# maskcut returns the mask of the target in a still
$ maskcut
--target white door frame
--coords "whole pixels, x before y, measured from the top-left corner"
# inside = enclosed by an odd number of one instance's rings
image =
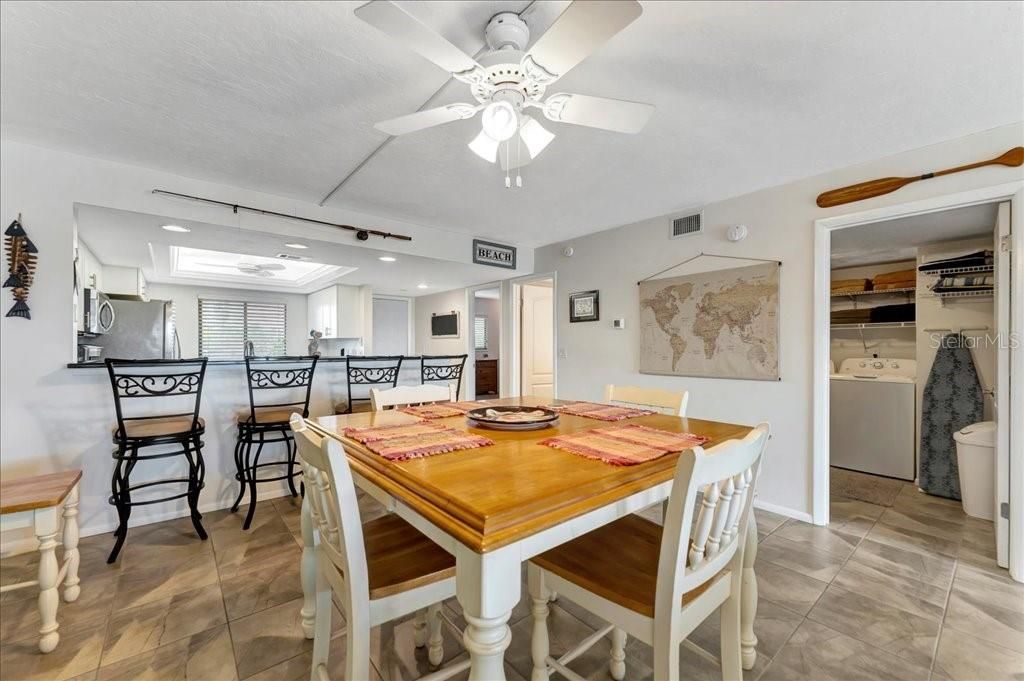
[[[505,397],[504,387],[505,381],[503,364],[505,360],[504,348],[508,347],[506,339],[504,313],[504,302],[507,296],[507,286],[503,280],[489,283],[473,286],[466,289],[467,300],[466,304],[467,316],[467,359],[464,374],[464,399],[471,400],[476,400],[475,361],[475,332],[476,301],[475,292],[479,290],[488,290],[497,288],[499,292],[499,342],[497,350],[499,359],[499,397]]]
[[[1004,342],[1024,342],[1024,180],[1006,183],[913,202],[815,220],[814,273],[814,320],[812,502],[813,520],[816,525],[827,525],[829,520],[829,387],[831,234],[835,231],[882,221],[973,205],[1006,201],[1011,201],[1012,250],[1015,255],[1012,265],[1013,290],[1005,292],[1011,296],[1011,337]],[[1024,409],[1013,404],[1011,412],[1009,455],[1018,457],[1012,461],[997,461],[997,466],[1008,466],[1010,507],[1009,516],[1010,539],[1009,566],[1011,577],[1024,582]],[[1024,347],[1011,352],[1010,395],[1017,397],[1017,403],[1024,403]]]
[[[508,322],[506,326],[509,331],[509,343],[505,346],[511,349],[501,359],[502,371],[506,371],[508,391],[506,395],[521,396],[521,320],[518,313],[522,286],[537,281],[551,280],[553,291],[552,320],[552,342],[553,378],[552,397],[557,399],[558,359],[557,349],[558,343],[559,304],[557,282],[557,271],[546,273],[537,273],[508,280],[509,294],[503,307],[504,315]]]

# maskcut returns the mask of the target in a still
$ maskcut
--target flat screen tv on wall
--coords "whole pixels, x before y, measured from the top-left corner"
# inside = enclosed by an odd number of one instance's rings
[[[441,314],[433,313],[431,321],[431,336],[434,338],[459,338],[459,317],[457,312],[453,311],[454,312]]]

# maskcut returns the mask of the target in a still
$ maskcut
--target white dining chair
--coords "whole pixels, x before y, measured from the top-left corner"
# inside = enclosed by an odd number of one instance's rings
[[[374,388],[370,390],[370,398],[373,411],[382,411],[386,409],[443,402],[456,402],[456,388],[452,385],[435,385],[425,384],[416,386],[400,386],[390,389],[383,390]]]
[[[609,384],[605,386],[604,401],[610,403],[618,405],[649,409],[662,413],[681,417],[685,416],[688,402],[688,390],[680,393],[654,388],[643,388],[631,386],[618,386]]]
[[[679,680],[679,644],[719,663],[724,681],[741,681],[740,609],[743,549],[756,482],[769,433],[769,424],[761,423],[742,440],[730,440],[704,451],[700,446],[679,454],[665,527],[631,514],[531,559],[528,568],[528,585],[532,601],[533,629],[531,650],[533,662],[532,681],[547,681],[552,669],[575,681],[583,679],[565,666],[610,632],[612,644],[609,672],[618,681],[625,677],[625,643],[629,634],[654,648],[653,678],[663,681]],[[558,659],[550,657],[547,627],[549,591],[553,589],[610,623]],[[721,628],[719,660],[686,639],[689,634],[720,607]],[[694,506],[702,487],[704,491],[699,509]]]
[[[338,440],[320,435],[297,413],[290,422],[298,447],[314,529],[316,596],[311,681],[327,681],[331,630],[332,592],[337,595],[346,618],[346,640],[345,679],[370,679],[370,632],[372,627],[420,611],[428,612],[427,637],[429,662],[436,667],[443,661],[442,625],[447,626],[461,641],[462,633],[442,611],[442,601],[455,595],[455,558],[394,513],[361,523],[351,469],[342,445]],[[421,677],[421,681],[442,681],[469,668],[469,659]]]

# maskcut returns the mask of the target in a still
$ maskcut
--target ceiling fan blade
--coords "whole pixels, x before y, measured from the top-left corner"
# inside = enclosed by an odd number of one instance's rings
[[[655,109],[654,105],[623,100],[568,93],[557,93],[549,97],[543,104],[543,112],[546,118],[553,121],[580,125],[631,134],[639,132],[646,124]]]
[[[454,74],[473,70],[480,66],[475,60],[425,24],[389,0],[373,0],[353,10],[357,17],[396,39],[401,43],[439,66],[446,71]]]
[[[462,103],[456,103],[405,115],[375,124],[375,128],[387,134],[394,136],[402,135],[451,122],[472,117],[480,107]]]
[[[582,61],[604,43],[627,26],[642,14],[642,6],[635,0],[574,0],[530,49],[523,62],[532,61],[534,66],[539,66],[551,76],[549,83],[562,76]]]

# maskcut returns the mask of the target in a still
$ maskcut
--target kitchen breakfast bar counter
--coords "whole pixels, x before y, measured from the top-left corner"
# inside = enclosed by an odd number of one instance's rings
[[[82,535],[113,531],[117,524],[117,514],[108,501],[113,463],[111,432],[116,423],[112,392],[105,364],[100,363],[73,363],[57,368],[47,379],[60,397],[61,408],[56,413],[51,403],[32,410],[34,423],[4,426],[34,428],[46,434],[49,451],[39,453],[38,467],[17,472],[27,475],[52,471],[47,461],[61,461],[63,465],[82,469],[80,515]],[[238,415],[250,409],[244,360],[212,360],[208,362],[199,415],[206,421],[203,454],[206,464],[205,488],[201,492],[199,507],[202,513],[230,507],[238,492],[233,455],[236,440]],[[334,405],[347,399],[346,363],[344,357],[321,357],[316,368],[310,399],[310,417],[333,415]],[[134,508],[130,520],[131,527],[189,515],[184,498],[175,501]],[[139,482],[176,477],[184,471],[184,463],[175,458],[140,462],[132,477]],[[420,358],[407,357],[399,377],[399,384],[419,385],[420,381]],[[289,494],[286,482],[259,484],[259,499],[268,499]],[[266,445],[266,460],[284,458],[284,445]],[[154,405],[152,414],[161,411],[161,407]]]

